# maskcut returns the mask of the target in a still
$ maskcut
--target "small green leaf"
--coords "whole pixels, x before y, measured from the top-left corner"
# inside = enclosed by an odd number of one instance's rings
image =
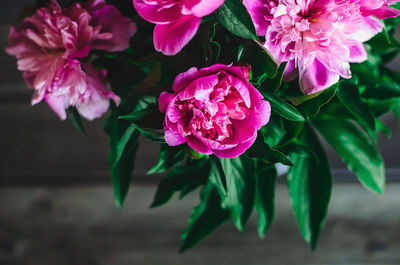
[[[270,148],[269,145],[264,142],[264,137],[260,131],[256,140],[252,146],[252,147],[248,149],[246,153],[249,157],[254,158],[258,158],[265,162],[265,163],[270,164],[281,163],[285,165],[291,166],[293,165],[287,156],[281,152],[275,149]]]
[[[254,25],[252,20],[247,10],[244,6],[240,0],[225,0],[221,7],[216,11],[216,14],[222,26],[223,26],[234,35],[247,39],[253,39],[257,40],[258,39]]]
[[[315,133],[307,126],[303,132],[302,139],[303,144],[309,147],[314,153],[318,155],[318,159],[306,149],[301,149],[291,154],[291,158],[294,164],[290,169],[288,175],[288,187],[293,209],[301,232],[304,238],[310,245],[313,249],[315,248],[327,214],[330,198],[332,186],[332,178],[329,164],[323,149]]]
[[[385,134],[388,138],[391,138],[391,131],[390,127],[387,126],[377,118],[375,118],[375,120],[376,128],[377,132],[381,132]]]
[[[311,118],[317,115],[320,111],[322,107],[329,103],[334,96],[335,96],[337,88],[339,87],[339,83],[337,83],[319,94],[319,95],[313,98],[303,102],[298,106],[298,110],[307,118]]]
[[[192,247],[208,235],[218,227],[220,226],[230,219],[230,212],[221,208],[220,203],[221,199],[213,184],[208,182],[203,188],[201,192],[200,199],[200,204],[193,209],[191,215],[189,219],[189,224],[187,228],[183,231],[181,238],[181,247],[180,251],[183,252],[188,249]]]
[[[259,89],[260,93],[264,96],[264,99],[268,101],[271,105],[271,107],[272,111],[276,113],[282,117],[288,120],[295,121],[305,121],[305,119],[302,115],[295,107],[276,96],[266,89]]]
[[[82,120],[80,115],[75,107],[71,107],[67,109],[68,113],[68,117],[72,120],[71,121],[74,127],[85,135],[87,135],[87,133],[83,125]]]
[[[385,178],[384,166],[382,158],[376,149],[374,145],[372,145],[366,135],[350,122],[346,120],[335,120],[315,120],[313,123],[321,134],[333,148],[347,165],[349,169],[355,173],[362,184],[368,189],[380,194],[384,192]]]
[[[229,210],[231,213],[234,223],[239,230],[243,231],[245,225],[251,214],[254,205],[255,191],[255,165],[253,160],[244,156],[228,159],[220,159],[223,171],[225,175],[227,184],[227,196],[222,198],[222,208]]]
[[[176,146],[170,146],[167,144],[162,144],[157,164],[146,173],[149,174],[162,173],[179,164],[184,160],[186,156],[185,147],[184,145]]]
[[[210,181],[215,187],[216,189],[219,193],[222,198],[227,196],[227,188],[226,177],[222,167],[221,162],[218,157],[212,156],[211,158],[211,162]]]
[[[157,207],[164,204],[169,201],[175,192],[184,191],[186,192],[188,189],[192,189],[207,182],[208,177],[210,170],[210,162],[205,159],[199,160],[190,161],[183,166],[179,166],[170,171],[162,180],[159,185],[153,202],[151,207]]]
[[[110,135],[110,151],[108,159],[111,167],[110,169],[112,177],[112,181],[114,190],[114,195],[117,206],[121,208],[128,193],[132,177],[136,154],[139,144],[139,133],[134,131],[131,135],[129,132],[130,138],[123,144],[124,148],[121,148],[122,144],[120,144],[121,140],[124,135],[129,135],[125,132],[130,126],[129,122],[117,118],[120,114],[118,108],[113,107],[111,115],[107,119],[104,126],[105,131]]]
[[[260,161],[258,164],[256,178],[256,188],[255,207],[257,211],[258,215],[258,232],[260,237],[264,237],[267,231],[271,225],[274,217],[275,201],[275,189],[277,177],[277,173],[274,165],[269,165]]]
[[[371,99],[367,101],[368,104],[374,115],[379,117],[385,114],[390,111],[399,111],[400,109],[400,97],[396,97],[398,98],[380,99]]]
[[[134,125],[130,125],[125,131],[119,141],[117,145],[116,156],[114,160],[113,166],[115,166],[121,159],[124,154],[126,149],[128,148],[132,138],[136,138],[138,137],[136,128]]]
[[[367,103],[364,102],[359,95],[358,88],[353,86],[340,86],[338,89],[337,95],[340,100],[350,113],[352,113],[355,118],[355,121],[359,123],[371,137],[376,144],[377,141],[377,136],[375,126],[375,122],[374,117]]]

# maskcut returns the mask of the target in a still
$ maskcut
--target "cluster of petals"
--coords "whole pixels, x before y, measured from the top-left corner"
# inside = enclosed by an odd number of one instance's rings
[[[122,51],[129,47],[129,41],[136,31],[136,24],[124,17],[114,6],[106,4],[104,0],[92,0],[85,3],[77,3],[62,9],[56,0],[52,0],[48,7],[39,8],[34,15],[25,19],[16,27],[11,28],[9,38],[9,45],[6,50],[9,54],[17,56],[18,62],[18,69],[22,71],[28,86],[35,89],[32,104],[45,100],[61,119],[66,119],[66,109],[71,106],[75,106],[81,115],[90,120],[100,117],[108,108],[110,99],[119,104],[120,98],[108,89],[105,70],[97,70],[89,63],[88,54],[93,49],[97,49],[109,51]]]
[[[207,68],[199,69],[193,68],[177,76],[173,85],[173,94],[163,92],[159,98],[160,111],[165,113],[164,129],[165,133],[165,139],[170,146],[180,145],[186,142],[193,149],[204,154],[213,154],[222,158],[232,158],[240,155],[253,144],[257,136],[257,131],[270,120],[270,105],[254,87],[248,81],[250,67],[231,66],[217,64]]]
[[[156,24],[153,36],[155,49],[160,52],[166,55],[175,55],[194,37],[200,25],[202,17],[206,16],[210,14],[223,4],[224,0],[133,0],[134,6],[141,17],[150,22]]]
[[[279,63],[287,62],[284,78],[288,81],[299,76],[300,89],[305,94],[313,94],[321,91],[338,82],[340,77],[351,78],[350,63],[359,63],[367,60],[367,52],[362,44],[383,30],[383,24],[378,18],[383,19],[398,16],[400,12],[388,5],[394,4],[393,0],[256,0],[244,0],[243,2],[252,18],[259,36],[265,36],[264,46]]]

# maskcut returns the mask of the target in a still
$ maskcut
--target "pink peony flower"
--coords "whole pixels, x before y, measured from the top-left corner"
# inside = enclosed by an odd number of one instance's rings
[[[75,4],[67,8],[62,9],[56,1],[52,0],[48,8],[41,8],[32,16],[26,19],[15,28],[11,28],[9,38],[9,46],[6,50],[9,54],[17,56],[18,62],[18,69],[22,71],[28,86],[36,89],[31,104],[36,104],[44,99],[62,120],[66,118],[66,109],[70,106],[76,106],[81,115],[90,120],[100,117],[107,109],[109,104],[109,99],[113,99],[117,105],[120,99],[106,87],[107,83],[105,79],[105,71],[99,71],[93,68],[88,62],[87,56],[92,48],[113,51],[121,51],[129,47],[129,40],[136,31],[136,25],[127,18],[123,17],[115,7],[105,4],[104,0],[92,0],[83,5]]]
[[[156,24],[154,31],[154,45],[156,50],[166,55],[175,55],[193,38],[196,33],[201,22],[201,18],[210,14],[223,4],[224,0],[133,0],[134,6],[141,17],[150,22]]]
[[[192,68],[176,77],[173,87],[174,94],[163,92],[159,98],[160,111],[166,113],[164,125],[165,139],[170,146],[175,146],[187,142],[189,146],[200,153],[211,154],[224,158],[232,158],[240,155],[253,144],[257,136],[257,131],[270,120],[270,105],[254,87],[248,82],[249,68],[217,64],[208,68],[198,69]]]
[[[264,45],[278,62],[288,62],[284,77],[287,81],[295,78],[299,75],[300,89],[305,94],[313,94],[321,91],[338,82],[340,77],[351,78],[350,63],[364,62],[367,58],[367,54],[362,43],[368,40],[383,29],[383,23],[370,15],[375,15],[381,18],[399,15],[391,8],[387,7],[387,0],[304,0],[297,1],[293,0],[244,0],[243,2],[251,16],[257,30],[257,34],[266,38]],[[382,10],[386,10],[384,15]]]

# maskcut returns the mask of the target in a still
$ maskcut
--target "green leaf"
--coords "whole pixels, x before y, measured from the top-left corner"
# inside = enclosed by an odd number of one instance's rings
[[[71,120],[72,123],[74,127],[85,135],[87,135],[87,133],[83,125],[82,120],[80,115],[75,107],[71,107],[67,109],[68,115],[68,116]]]
[[[355,118],[355,121],[359,123],[371,137],[376,144],[377,141],[377,136],[375,126],[375,122],[374,117],[367,103],[362,100],[359,94],[358,88],[353,86],[340,86],[338,89],[337,95],[340,100],[350,113],[352,113]]]
[[[187,189],[191,189],[207,182],[208,177],[210,170],[210,165],[209,160],[203,159],[201,160],[194,160],[189,162],[182,166],[179,166],[170,171],[162,180],[159,185],[153,202],[151,207],[157,207],[164,204],[169,201],[175,192],[183,191],[187,192]]]
[[[288,187],[293,209],[301,232],[304,238],[310,245],[313,249],[315,248],[327,214],[330,198],[332,186],[332,177],[328,161],[321,145],[315,133],[307,126],[303,132],[302,139],[303,144],[307,146],[316,154],[318,155],[318,159],[306,149],[301,149],[291,154],[291,158],[294,164],[290,169],[288,175]]]
[[[267,231],[271,225],[274,217],[275,201],[275,189],[277,177],[277,173],[274,165],[269,165],[260,161],[258,164],[256,178],[256,186],[255,205],[258,215],[258,232],[260,237],[264,237]]]
[[[376,128],[377,132],[381,132],[385,134],[388,138],[391,138],[391,131],[390,127],[387,126],[377,118],[375,118],[375,120]]]
[[[194,208],[191,215],[189,219],[189,224],[187,228],[183,231],[181,238],[181,247],[180,251],[183,252],[197,244],[197,243],[208,235],[218,227],[220,226],[230,219],[230,212],[221,208],[220,203],[220,197],[213,184],[208,182],[203,188],[201,192],[200,199],[200,204]]]
[[[139,144],[139,134],[136,130],[132,134],[125,131],[130,128],[130,123],[118,118],[120,114],[118,109],[114,108],[111,114],[107,119],[104,126],[105,131],[109,134],[110,140],[110,152],[108,157],[112,179],[115,200],[118,207],[122,208],[125,199],[128,193],[132,177],[136,154]],[[123,144],[120,144],[121,140],[125,135],[126,137]],[[130,138],[126,136],[130,134]],[[120,148],[124,145],[124,148]]]
[[[211,169],[209,179],[210,177],[210,181],[215,187],[221,196],[223,198],[227,196],[227,186],[226,177],[222,167],[221,162],[218,157],[212,156],[211,159]]]
[[[379,117],[385,114],[390,111],[396,111],[400,110],[400,97],[396,98],[391,98],[383,100],[381,99],[371,99],[367,101],[368,104],[374,115]]]
[[[130,125],[125,131],[121,137],[117,145],[116,151],[116,155],[115,159],[113,158],[114,162],[112,165],[114,166],[120,161],[126,150],[130,148],[129,144],[130,144],[132,138],[136,138],[138,137],[137,134],[138,133],[135,126],[134,125]],[[136,132],[136,136],[135,134]]]
[[[255,165],[253,160],[244,156],[239,157],[228,159],[224,159],[220,158],[221,164],[226,178],[227,188],[227,196],[223,197],[221,207],[230,211],[235,225],[242,232],[246,223],[251,214],[254,205],[255,191]]]
[[[258,39],[254,25],[252,20],[247,10],[244,6],[240,0],[225,0],[221,7],[216,11],[216,14],[222,26],[223,26],[234,35],[247,39],[253,39],[257,40]]]
[[[277,96],[273,94],[269,91],[265,89],[261,88],[262,89],[259,89],[260,93],[264,96],[264,99],[268,101],[270,103],[272,111],[276,113],[282,117],[288,120],[295,121],[305,121],[305,119],[302,115],[295,107],[281,99]]]
[[[376,149],[374,145],[372,145],[366,135],[360,131],[357,127],[350,122],[345,120],[315,120],[313,124],[327,141],[333,148],[347,165],[349,169],[355,173],[362,184],[368,189],[380,194],[384,191],[385,180],[384,165],[382,158]]]
[[[185,159],[186,155],[185,149],[186,151],[185,145],[175,146],[170,146],[167,144],[162,144],[157,164],[146,173],[149,174],[162,173],[179,164]]]
[[[310,118],[314,117],[320,112],[321,108],[328,104],[335,95],[336,93],[337,88],[339,87],[339,83],[337,83],[319,94],[319,95],[313,98],[303,102],[298,106],[298,109],[305,117]]]
[[[260,131],[256,140],[252,146],[252,147],[248,149],[246,153],[249,157],[254,158],[258,158],[265,162],[265,163],[270,164],[281,163],[285,165],[291,166],[293,165],[287,156],[281,152],[275,149],[270,148],[269,145],[264,142],[264,137]]]
[[[277,63],[272,56],[268,51],[259,41],[255,40],[254,39],[251,46],[250,44],[249,50],[250,48],[251,60],[253,61],[252,66],[257,66],[266,74],[268,78],[273,78],[277,75],[278,71],[278,65]]]
[[[138,131],[147,138],[152,141],[161,143],[165,143],[164,132],[162,128],[164,116],[160,113],[156,104],[147,104],[142,108],[136,109],[128,115],[124,115],[119,118],[127,120],[133,123]]]

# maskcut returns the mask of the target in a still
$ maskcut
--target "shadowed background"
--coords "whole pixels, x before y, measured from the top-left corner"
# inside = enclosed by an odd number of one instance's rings
[[[259,239],[256,232],[256,216],[252,217],[244,233],[237,232],[232,224],[225,225],[193,249],[182,255],[178,254],[180,233],[185,227],[192,208],[198,201],[198,193],[194,193],[181,202],[174,198],[167,206],[155,209],[149,209],[159,176],[148,176],[144,173],[156,162],[159,146],[146,140],[141,141],[132,188],[123,211],[119,211],[114,204],[107,161],[108,139],[102,129],[103,119],[85,123],[88,133],[88,137],[74,129],[69,121],[62,122],[44,103],[31,107],[29,102],[32,92],[25,84],[21,73],[17,71],[15,58],[4,54],[9,27],[17,22],[22,8],[31,5],[34,1],[1,0],[0,7],[0,146],[0,265],[116,265],[149,264],[365,264],[400,264],[400,159],[400,127],[391,115],[385,117],[384,122],[393,129],[392,140],[381,135],[379,143],[388,171],[389,182],[385,196],[377,196],[364,190],[329,147],[328,152],[335,177],[335,184],[327,220],[317,251],[313,253],[303,241],[292,213],[284,179],[278,184],[275,221],[265,239]],[[400,69],[400,58],[395,58],[390,65],[393,69]]]

